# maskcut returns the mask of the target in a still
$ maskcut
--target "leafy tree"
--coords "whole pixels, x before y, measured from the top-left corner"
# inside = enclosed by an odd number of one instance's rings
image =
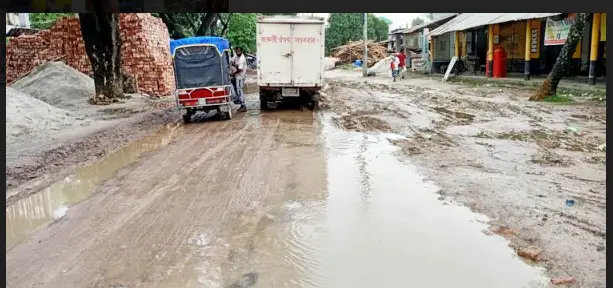
[[[169,31],[169,35],[174,39],[178,39],[195,36],[217,35],[215,33],[223,30],[218,26],[227,27],[227,19],[230,17],[222,15],[222,13],[152,13],[155,17],[160,17],[166,25]]]
[[[59,18],[64,17],[71,17],[75,15],[74,13],[31,13],[29,15],[31,27],[37,29],[49,29]]]
[[[347,42],[361,40],[363,39],[363,13],[331,13],[329,19],[329,26],[326,30],[326,51],[330,51],[333,48],[346,44]],[[379,18],[372,14],[368,14],[368,36],[369,40],[381,41],[388,39],[389,25],[385,20]]]
[[[201,13],[152,13],[152,15],[161,18],[166,25],[169,33],[170,37],[174,39],[178,39],[195,36],[200,26],[201,22]]]
[[[422,24],[426,22],[425,21],[423,18],[419,17],[415,18],[414,18],[411,23],[411,26],[414,27]]]
[[[530,101],[540,101],[547,97],[552,96],[556,94],[558,84],[566,72],[569,68],[572,56],[574,53],[578,43],[582,39],[585,25],[590,22],[590,17],[593,13],[576,13],[575,21],[571,27],[564,45],[552,69],[545,80],[543,84],[536,93],[529,98]]]
[[[378,17],[372,14],[368,14],[368,37],[370,40],[381,41],[388,39],[389,31],[389,24],[385,20]]]
[[[228,25],[227,38],[230,42],[233,47],[239,46],[243,48],[245,53],[251,53],[256,51],[256,28],[257,14],[253,13],[234,13]]]
[[[104,104],[112,102],[118,98],[124,98],[121,80],[121,39],[119,29],[119,13],[79,13],[79,19],[86,52],[92,66],[94,76],[95,90],[96,96],[90,101],[94,104]]]

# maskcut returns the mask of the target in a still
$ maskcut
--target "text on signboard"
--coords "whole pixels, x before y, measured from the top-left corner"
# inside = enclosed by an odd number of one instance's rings
[[[263,36],[259,39],[264,43],[293,43],[308,44],[317,43],[320,41],[315,37],[290,37],[273,35],[271,36]]]

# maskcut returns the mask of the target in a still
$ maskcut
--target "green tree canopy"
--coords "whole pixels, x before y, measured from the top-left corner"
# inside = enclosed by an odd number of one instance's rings
[[[363,13],[331,13],[328,20],[329,26],[326,30],[326,51],[330,51],[331,49],[345,44],[350,41],[363,40]],[[389,26],[386,21],[372,14],[368,14],[368,40],[381,41],[388,39],[389,30]]]
[[[228,25],[227,39],[229,40],[231,45],[234,47],[240,46],[247,53],[252,53],[256,51],[256,29],[257,13],[233,13],[230,21]]]

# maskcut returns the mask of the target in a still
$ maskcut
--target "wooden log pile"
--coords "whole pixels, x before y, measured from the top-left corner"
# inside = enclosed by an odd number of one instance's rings
[[[138,85],[138,90],[154,96],[166,96],[171,94],[175,86],[172,64],[169,48],[169,36],[165,25],[162,20],[154,17],[147,13],[125,13],[120,15],[120,32],[122,40],[121,56],[123,72],[135,78]],[[64,56],[63,61],[68,65],[83,73],[91,76],[92,70],[90,62],[87,56],[82,38],[79,21],[76,17],[60,18],[49,30],[45,30],[33,35],[27,35],[11,38],[6,48],[6,70],[8,83],[12,82],[39,65],[57,58]]]
[[[354,41],[338,47],[332,49],[332,56],[336,58],[340,59],[340,64],[349,64],[353,63],[357,59],[362,60],[364,53],[364,41]],[[378,43],[372,41],[368,41],[367,45],[368,49],[368,67],[372,67],[374,64],[388,56],[386,47]]]

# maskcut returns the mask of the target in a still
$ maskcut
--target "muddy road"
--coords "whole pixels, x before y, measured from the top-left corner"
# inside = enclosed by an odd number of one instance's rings
[[[463,193],[471,185],[469,172],[486,173],[487,166],[468,165],[455,158],[464,136],[447,131],[458,118],[464,127],[473,127],[481,118],[472,111],[457,111],[443,107],[428,109],[417,101],[449,91],[425,87],[433,84],[423,80],[390,86],[375,78],[368,85],[359,80],[333,75],[327,93],[329,110],[318,113],[297,111],[259,112],[257,96],[250,95],[249,112],[226,122],[203,119],[192,125],[169,125],[155,134],[135,142],[94,163],[77,169],[68,177],[7,207],[7,287],[394,287],[399,286],[432,287],[547,287],[550,277],[566,272],[570,264],[549,258],[558,268],[522,260],[511,246],[526,244],[509,235],[525,235],[522,224],[540,219],[520,214],[536,199],[544,206],[553,195],[540,198],[507,182],[495,184],[497,190],[511,189],[520,195],[510,197],[476,189]],[[584,282],[581,287],[595,287],[604,282],[604,255],[590,254],[596,261],[573,266],[582,275],[570,275]],[[561,240],[568,240],[562,229],[576,229],[560,222],[552,211],[549,222],[531,234],[533,244],[555,256],[538,242],[546,232],[557,231]],[[519,227],[512,227],[497,217],[501,215],[472,205],[472,200],[492,200],[491,210],[517,200],[513,209],[505,209]],[[573,257],[588,250],[574,246],[578,239],[565,244]],[[590,214],[585,202],[577,199],[575,210]],[[583,233],[579,237],[600,244],[593,234]],[[465,174],[450,169],[454,160]],[[435,151],[428,164],[421,157]],[[599,173],[590,185],[598,187]],[[550,168],[538,168],[546,176]],[[473,213],[470,208],[495,218]],[[440,176],[447,173],[450,179],[446,181]]]

